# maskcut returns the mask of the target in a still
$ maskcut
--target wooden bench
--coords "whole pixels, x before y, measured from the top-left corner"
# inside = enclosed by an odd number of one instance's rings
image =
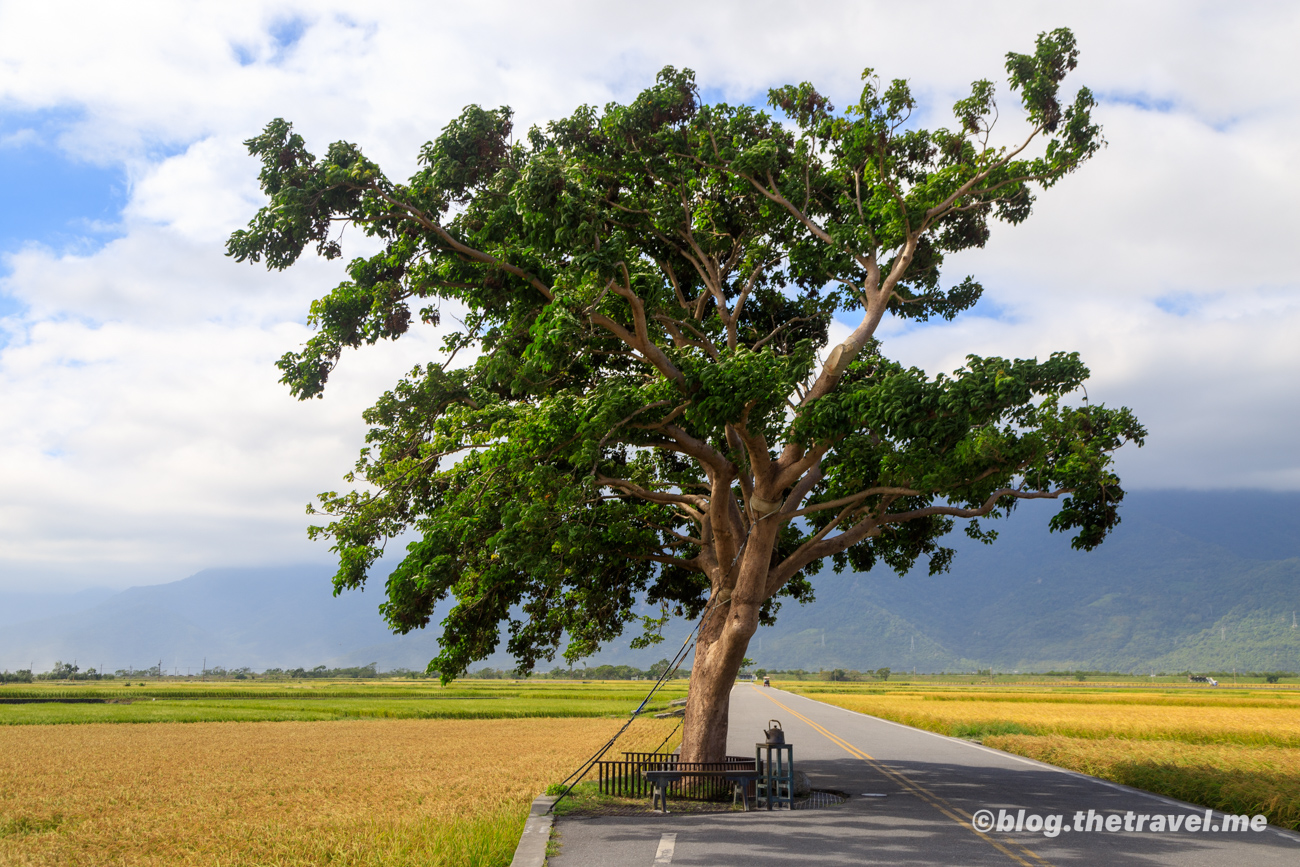
[[[687,762],[676,761],[646,764],[642,773],[652,787],[651,809],[661,809],[663,813],[668,814],[667,797],[669,786],[686,778],[702,778],[722,779],[733,786],[733,805],[739,798],[745,811],[750,811],[749,789],[761,776],[756,763],[716,762]]]

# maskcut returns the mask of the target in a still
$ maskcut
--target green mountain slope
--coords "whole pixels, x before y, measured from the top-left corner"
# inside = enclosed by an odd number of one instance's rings
[[[1098,551],[1072,551],[1066,539],[1046,532],[1050,509],[1021,509],[1002,525],[1000,539],[990,546],[954,541],[959,552],[950,574],[929,577],[920,569],[902,578],[878,569],[867,575],[823,573],[816,582],[818,601],[802,608],[787,606],[777,627],[763,630],[763,651],[754,658],[769,667],[948,670],[988,667],[1011,671],[1068,668],[1121,670],[1246,669],[1300,669],[1300,629],[1291,629],[1293,610],[1300,607],[1300,496],[1236,492],[1227,494],[1164,492],[1130,495],[1123,524]],[[823,626],[828,630],[825,650],[798,637]]]
[[[807,606],[786,603],[775,627],[760,629],[747,654],[764,667],[780,669],[877,669],[932,671],[1090,669],[1129,671],[1300,670],[1300,628],[1291,628],[1300,604],[1300,495],[1259,492],[1137,492],[1125,499],[1122,525],[1100,549],[1086,553],[1071,550],[1067,538],[1047,533],[1052,504],[1028,504],[1000,523],[1001,537],[991,546],[973,543],[958,532],[952,544],[959,551],[950,573],[929,577],[923,567],[902,578],[884,569],[865,574],[824,572],[814,580],[818,599]],[[383,595],[377,580],[369,593],[332,597],[329,566],[211,570],[171,584],[134,588],[104,599],[0,598],[8,610],[0,631],[0,668],[47,667],[57,658],[112,669],[155,665],[182,670],[208,664],[264,666],[361,665],[423,667],[437,652],[437,616],[430,628],[407,636],[392,636],[376,609]],[[647,666],[678,649],[692,625],[677,622],[666,628],[664,644],[633,652],[624,641],[601,651],[590,662]],[[499,650],[485,664],[508,669],[513,661]]]

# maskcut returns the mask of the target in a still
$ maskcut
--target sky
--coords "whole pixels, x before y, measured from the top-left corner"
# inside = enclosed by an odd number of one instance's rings
[[[278,381],[275,359],[307,340],[306,308],[341,279],[341,264],[306,258],[288,272],[274,273],[224,258],[224,240],[263,204],[244,142],[274,117],[289,118],[317,154],[336,139],[356,142],[395,179],[411,175],[418,150],[468,103],[513,106],[519,131],[589,104],[631,100],[664,65],[690,67],[708,98],[762,104],[768,88],[808,79],[840,106],[857,96],[863,67],[910,81],[921,102],[918,124],[951,125],[951,107],[979,77],[1003,81],[1004,53],[1031,50],[1037,33],[1066,25],[1077,35],[1082,61],[1068,84],[1093,89],[1108,145],[1089,165],[1042,195],[1027,224],[995,228],[987,248],[950,259],[946,282],[974,274],[987,290],[981,305],[951,323],[885,323],[885,352],[934,373],[956,369],[968,353],[1025,358],[1076,349],[1091,366],[1090,400],[1132,407],[1151,430],[1146,448],[1123,450],[1117,464],[1127,488],[1300,490],[1295,430],[1300,426],[1300,271],[1297,267],[1300,115],[1300,7],[1293,3],[733,2],[584,3],[26,3],[0,0],[0,591],[56,591],[169,582],[206,568],[329,560],[327,545],[307,541],[305,506],[318,492],[340,488],[365,434],[360,412],[404,371],[436,354],[437,334],[422,331],[345,357],[324,399],[299,403]],[[1002,86],[1003,125],[1014,130],[1018,103]],[[345,234],[345,259],[366,249]]]

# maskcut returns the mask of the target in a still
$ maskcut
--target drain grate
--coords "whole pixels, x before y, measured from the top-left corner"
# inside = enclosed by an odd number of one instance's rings
[[[798,810],[816,809],[836,806],[842,804],[848,800],[848,796],[840,792],[812,790],[806,798],[796,799],[793,804],[793,809]]]

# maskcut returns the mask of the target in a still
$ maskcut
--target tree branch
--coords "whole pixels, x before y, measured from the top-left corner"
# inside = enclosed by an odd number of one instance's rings
[[[697,459],[701,464],[705,464],[713,468],[718,475],[734,478],[737,468],[730,460],[703,441],[696,438],[677,425],[667,424],[662,427],[663,432],[674,440],[678,445],[678,450]]]
[[[1005,488],[992,493],[986,501],[977,508],[969,509],[947,506],[933,506],[908,512],[882,515],[880,524],[900,523],[922,517],[939,515],[962,518],[977,518],[986,515],[995,508],[998,500],[1008,496],[1018,499],[1054,499],[1071,492],[1075,489],[1059,489],[1055,491],[1019,491],[1015,489]]]
[[[681,506],[694,510],[703,505],[707,504],[708,497],[694,495],[662,493],[649,490],[641,486],[627,480],[601,475],[597,475],[596,480],[597,484],[607,487],[620,489],[635,497],[651,502]]]
[[[370,187],[373,192],[390,205],[404,211],[418,223],[438,236],[453,251],[466,258],[497,267],[529,283],[548,301],[554,300],[553,291],[538,278],[524,270],[487,253],[468,246],[458,241],[437,222],[428,218],[424,212],[414,206],[396,199],[378,188]]]
[[[1034,128],[1023,143],[1010,152],[1001,156],[983,171],[978,173],[937,205],[927,210],[922,222],[922,229],[928,228],[934,217],[939,216],[958,199],[967,193],[977,184],[989,176],[996,168],[1008,164],[1015,156],[1024,151],[1033,140],[1045,128],[1041,125]]]

